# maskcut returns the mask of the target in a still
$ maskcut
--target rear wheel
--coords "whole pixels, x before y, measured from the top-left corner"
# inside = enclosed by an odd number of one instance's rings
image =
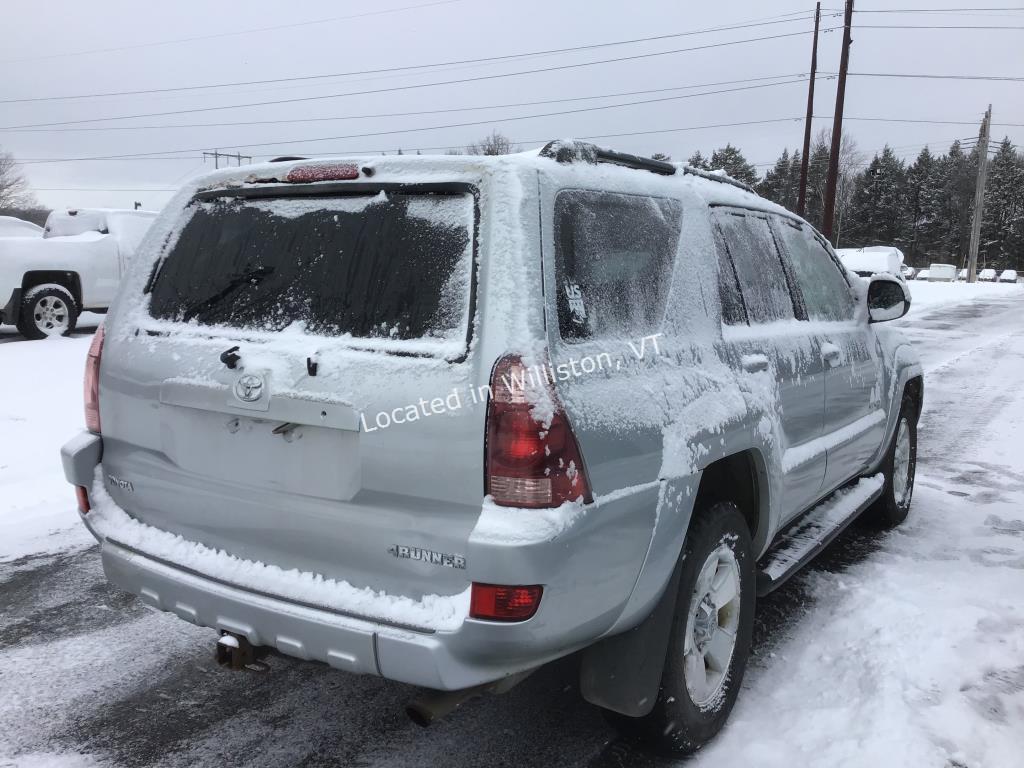
[[[77,324],[78,312],[76,303],[70,292],[59,284],[43,284],[29,289],[23,296],[20,313],[17,324],[19,332],[28,339],[41,339],[53,336],[69,335]]]
[[[670,754],[690,753],[700,748],[718,733],[724,725],[738,695],[751,645],[755,598],[755,572],[749,532],[742,514],[733,502],[720,502],[700,511],[687,532],[675,614],[660,690],[654,710],[640,719],[613,714],[612,721],[626,736],[654,751]]]
[[[904,396],[898,420],[891,444],[882,465],[885,481],[881,497],[873,504],[868,513],[869,520],[885,528],[895,527],[904,521],[908,515],[913,493],[916,468],[917,439],[916,406],[910,397]]]

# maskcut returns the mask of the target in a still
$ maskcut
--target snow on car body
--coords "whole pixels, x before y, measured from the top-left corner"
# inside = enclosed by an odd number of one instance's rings
[[[31,222],[12,216],[0,215],[0,238],[17,237],[40,237],[43,233],[43,228]]]
[[[809,225],[726,178],[568,142],[554,142],[540,153],[501,157],[369,157],[279,163],[217,172],[181,190],[152,228],[90,354],[86,432],[64,447],[65,472],[78,491],[83,520],[100,541],[107,577],[160,609],[231,634],[235,654],[240,640],[337,667],[438,689],[468,691],[515,679],[548,661],[581,649],[583,694],[667,748],[693,749],[722,725],[738,690],[752,629],[754,592],[775,587],[873,499],[889,517],[907,514],[913,474],[911,447],[922,390],[917,357],[898,333],[868,323],[900,316],[910,304],[903,284],[889,276],[854,282]]]
[[[122,276],[138,244],[156,216],[156,212],[103,209],[74,209],[66,212],[55,211],[50,214],[40,237],[0,238],[0,323],[16,324],[22,334],[31,339],[71,332],[81,311],[106,311],[115,295]]]
[[[954,282],[957,278],[957,269],[955,265],[938,263],[931,263],[927,272],[927,280],[931,282]]]

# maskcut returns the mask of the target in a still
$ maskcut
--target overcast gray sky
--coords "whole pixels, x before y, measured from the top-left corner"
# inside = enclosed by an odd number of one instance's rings
[[[323,155],[355,151],[464,145],[496,128],[528,147],[552,137],[604,135],[769,120],[775,122],[597,139],[602,143],[635,153],[665,152],[679,159],[732,142],[762,171],[784,148],[799,146],[804,112],[807,82],[786,77],[808,72],[814,2],[804,0],[714,2],[531,0],[502,4],[469,0],[360,0],[119,2],[112,0],[9,1],[4,3],[4,43],[0,52],[0,146],[18,157],[40,200],[49,206],[161,206],[180,182],[213,166],[201,150],[238,151],[261,159],[284,154]],[[850,72],[1024,77],[1024,7],[1009,0],[861,0],[857,4]],[[847,84],[848,117],[977,122],[990,102],[994,110],[994,136],[1024,143],[1024,119],[1024,82],[854,77]],[[850,121],[845,126],[868,155],[888,143],[912,158],[924,144],[944,152],[953,138],[976,136],[976,125]],[[561,53],[399,72],[365,72],[606,43],[753,23],[758,25]],[[318,79],[184,91],[27,102],[10,100],[196,86],[334,74]],[[838,70],[841,29],[822,34],[818,68],[826,73]],[[517,117],[736,88],[745,90],[569,114]],[[430,87],[426,84],[635,56],[643,58]],[[819,79],[815,113],[832,115],[835,79]],[[1018,10],[966,13],[879,13],[868,10],[999,7]],[[215,107],[384,89],[390,91],[280,104],[209,110]],[[842,26],[840,2],[829,0],[823,11],[822,29]],[[868,25],[994,26],[1000,29],[868,29]],[[157,158],[38,163],[44,160],[155,153]],[[469,107],[496,108],[371,118],[354,117]],[[57,125],[53,123],[154,113],[163,115]],[[728,45],[716,44],[780,35],[785,37]],[[717,83],[730,84],[685,90],[659,90]],[[471,121],[480,125],[421,130]],[[831,125],[831,118],[816,120],[815,129]],[[700,50],[642,55],[712,45]]]

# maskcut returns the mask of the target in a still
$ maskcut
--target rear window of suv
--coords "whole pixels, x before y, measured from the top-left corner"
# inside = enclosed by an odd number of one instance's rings
[[[254,198],[228,197],[192,201],[192,214],[150,283],[150,314],[160,320],[272,332],[294,327],[309,334],[395,341],[430,340],[465,343],[467,338],[473,264],[474,200],[471,194],[382,192],[343,196]]]
[[[672,267],[680,236],[682,205],[678,200],[583,190],[565,190],[557,196],[555,206],[555,267],[557,286],[557,311],[561,338],[570,341],[592,338],[635,337],[659,328],[664,313]]]

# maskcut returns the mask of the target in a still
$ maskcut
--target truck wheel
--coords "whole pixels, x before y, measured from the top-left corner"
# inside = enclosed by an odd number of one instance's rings
[[[867,516],[869,521],[885,528],[891,528],[900,524],[907,518],[912,499],[916,467],[917,439],[917,424],[915,404],[909,396],[904,396],[894,435],[881,468],[885,478],[882,496],[869,508]]]
[[[70,292],[59,284],[44,284],[33,287],[26,291],[23,297],[17,327],[20,333],[28,339],[41,339],[52,336],[68,335],[73,331],[77,323],[78,313],[76,302]]]
[[[657,702],[649,714],[637,719],[613,714],[613,722],[626,735],[648,749],[665,754],[682,754],[696,751],[716,735],[724,725],[737,698],[751,646],[755,603],[755,570],[748,527],[736,504],[722,501],[697,512],[686,537],[675,614]]]

